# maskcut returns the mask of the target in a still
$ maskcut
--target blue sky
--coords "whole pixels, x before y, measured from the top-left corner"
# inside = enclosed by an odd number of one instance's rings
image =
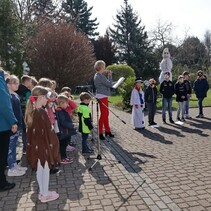
[[[142,24],[144,24],[147,31],[150,31],[153,27],[158,19],[161,19],[162,22],[172,22],[176,28],[173,32],[173,36],[183,40],[186,31],[190,35],[196,36],[203,41],[206,29],[211,31],[211,0],[158,0],[129,0],[129,2],[142,20]],[[114,23],[113,19],[123,4],[123,0],[86,0],[89,7],[93,5],[93,17],[97,17],[98,21],[100,24],[98,29],[100,33],[100,35],[104,35],[106,28]]]

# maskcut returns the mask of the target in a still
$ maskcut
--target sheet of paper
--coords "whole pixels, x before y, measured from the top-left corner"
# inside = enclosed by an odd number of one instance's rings
[[[121,84],[122,84],[125,79],[126,78],[123,77],[119,78],[119,80],[111,87],[115,89]]]

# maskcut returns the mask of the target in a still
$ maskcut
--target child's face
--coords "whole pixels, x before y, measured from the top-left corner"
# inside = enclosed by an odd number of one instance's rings
[[[13,92],[17,91],[19,86],[19,82],[17,81],[12,82],[14,83],[9,83],[8,86],[9,90],[13,91]]]
[[[32,85],[32,80],[27,80],[24,85],[29,89],[31,89]]]
[[[165,74],[164,77],[165,80],[169,80],[170,76],[167,74]]]
[[[184,78],[183,77],[179,79],[179,82],[182,83],[184,82]]]
[[[63,102],[59,104],[61,105],[59,106],[63,109],[66,109],[68,106],[68,102]]]
[[[85,104],[89,104],[91,100],[92,99],[86,99],[83,101]]]
[[[189,75],[184,75],[184,80],[188,80],[189,79]]]
[[[46,106],[48,100],[47,95],[42,95],[37,98],[40,100],[40,103],[42,106]]]
[[[139,89],[140,88],[142,87],[142,83],[141,82],[137,82],[136,85]]]

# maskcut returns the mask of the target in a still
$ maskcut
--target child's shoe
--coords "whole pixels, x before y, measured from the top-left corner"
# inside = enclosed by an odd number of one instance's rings
[[[59,194],[54,191],[49,191],[47,196],[44,196],[40,194],[39,195],[38,197],[41,202],[44,203],[51,201],[53,201],[59,198]]]
[[[108,135],[111,139],[112,138],[115,136],[110,132],[105,132],[105,136],[107,137]]]
[[[105,136],[104,138],[103,134],[99,134],[100,141],[101,140],[105,140]]]
[[[75,147],[69,145],[66,147],[66,151],[70,152],[75,150]]]
[[[61,160],[61,164],[69,164],[73,162],[74,161],[69,159],[69,158],[65,158]]]
[[[25,175],[26,172],[24,171],[19,170],[15,168],[11,169],[9,169],[8,172],[8,176],[21,176]]]

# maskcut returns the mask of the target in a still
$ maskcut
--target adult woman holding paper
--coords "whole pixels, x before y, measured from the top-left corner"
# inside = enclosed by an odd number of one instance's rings
[[[94,68],[96,72],[96,73],[94,77],[94,83],[96,90],[96,98],[99,99],[100,111],[101,113],[98,125],[99,129],[99,137],[101,140],[105,140],[105,138],[103,134],[103,126],[105,129],[105,136],[114,137],[114,136],[111,132],[109,124],[109,121],[108,96],[112,95],[111,94],[110,89],[111,89],[113,84],[112,77],[112,71],[108,71],[108,77],[107,79],[105,75],[102,74],[106,71],[105,68],[105,62],[101,60],[99,60],[95,63]]]

